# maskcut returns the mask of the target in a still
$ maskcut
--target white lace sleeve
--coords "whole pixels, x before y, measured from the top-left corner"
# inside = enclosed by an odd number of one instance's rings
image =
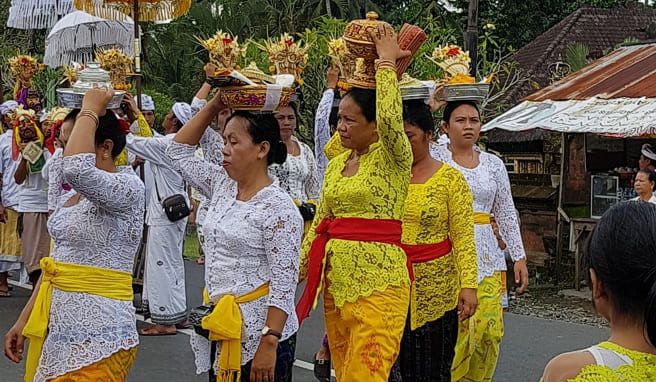
[[[221,166],[223,161],[223,156],[222,152],[224,148],[224,143],[223,139],[218,132],[209,127],[208,127],[205,132],[201,138],[200,142],[200,146],[203,152],[204,159],[216,165]]]
[[[206,99],[200,99],[196,97],[194,97],[191,104],[190,104],[192,116],[194,116],[199,113],[201,109],[206,106],[208,102],[207,101]]]
[[[135,205],[145,205],[145,188],[139,178],[133,175],[119,177],[117,173],[111,173],[98,169],[95,165],[96,154],[92,153],[84,153],[63,158],[63,176],[67,183],[77,192],[96,205],[101,207],[107,212],[123,213],[132,211]]]
[[[517,261],[526,257],[518,221],[512,196],[508,174],[503,162],[498,157],[489,154],[485,155],[488,161],[492,179],[497,183],[497,190],[492,207],[492,212],[499,227],[500,233],[505,243],[513,261]]]
[[[165,152],[173,163],[175,169],[180,172],[185,181],[192,187],[198,190],[206,198],[211,199],[215,189],[224,187],[225,184],[231,181],[222,167],[212,163],[195,155],[196,148],[193,146],[172,141]]]
[[[309,172],[308,177],[305,184],[305,191],[307,198],[316,201],[320,198],[321,186],[316,161],[312,151],[310,147],[304,144],[306,150],[304,152],[305,160],[308,164]]]
[[[303,221],[292,201],[288,199],[270,207],[271,211],[270,217],[264,223],[264,244],[270,270],[269,305],[280,309],[291,315],[295,308],[295,295],[299,271],[299,257],[301,240],[303,233]]]
[[[315,118],[314,134],[316,163],[318,177],[319,189],[323,183],[324,174],[328,164],[328,160],[323,149],[331,138],[329,120],[334,98],[334,91],[331,89],[327,89],[323,94],[318,106]]]
[[[63,176],[63,166],[62,149],[58,148],[47,163],[48,183],[48,209],[53,211],[57,208],[58,202],[62,192]],[[45,167],[43,171],[46,171]]]

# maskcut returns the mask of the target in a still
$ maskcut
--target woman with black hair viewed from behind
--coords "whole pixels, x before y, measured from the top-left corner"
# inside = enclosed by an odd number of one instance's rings
[[[33,294],[16,323],[5,337],[5,355],[14,362],[21,361],[25,336],[30,340],[26,363],[26,381],[123,381],[133,363],[139,341],[133,304],[132,275],[134,256],[142,234],[144,205],[144,185],[129,167],[118,169],[114,162],[125,146],[126,139],[114,113],[106,109],[115,92],[102,87],[88,91],[84,97],[81,110],[75,119],[75,124],[63,154],[63,179],[75,191],[65,195],[68,200],[58,205],[48,221],[48,228],[54,240],[54,249],[51,255],[41,260],[42,275],[35,287]]]
[[[608,340],[583,350],[562,354],[550,361],[544,372],[543,382],[630,381],[654,381],[656,377],[656,303],[656,229],[656,205],[632,201],[613,206],[604,214],[593,232],[587,252],[590,262],[590,279],[594,308],[610,323],[610,336]]]
[[[205,269],[206,302],[215,304],[212,313],[203,319],[203,328],[209,330],[209,341],[194,333],[191,342],[196,357],[197,373],[209,371],[211,381],[216,381],[215,369],[221,381],[248,381],[291,382],[298,319],[293,308],[299,268],[299,255],[303,226],[302,218],[290,197],[268,176],[268,168],[272,163],[283,164],[287,156],[287,149],[281,138],[278,123],[272,113],[257,114],[236,110],[229,118],[223,132],[225,144],[223,151],[224,161],[221,167],[195,156],[196,147],[212,119],[226,107],[218,93],[205,107],[180,130],[166,151],[186,181],[208,199],[209,207],[204,227],[206,256]],[[212,361],[213,355],[218,355],[218,365]],[[247,332],[242,334],[242,321]]]
[[[438,146],[435,154],[439,160],[452,166],[462,173],[470,188],[473,195],[474,227],[478,267],[478,307],[474,316],[460,324],[452,373],[453,380],[480,381],[491,380],[498,360],[500,344],[503,335],[502,296],[501,290],[502,276],[496,264],[497,248],[497,239],[490,224],[491,213],[495,216],[501,234],[509,249],[514,265],[515,282],[522,283],[518,291],[523,292],[528,284],[528,272],[526,264],[526,258],[511,192],[509,178],[502,160],[495,156],[481,151],[476,144],[481,130],[481,119],[478,105],[471,101],[447,102],[443,114],[443,129],[448,135],[450,143]]]

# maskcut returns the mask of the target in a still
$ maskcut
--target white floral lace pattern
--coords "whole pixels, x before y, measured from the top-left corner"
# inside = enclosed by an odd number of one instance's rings
[[[54,250],[51,257],[58,262],[72,263],[132,273],[134,255],[142,235],[144,204],[144,185],[129,167],[122,168],[119,173],[110,173],[95,168],[95,154],[80,154],[62,159],[63,179],[83,197],[79,203],[69,207],[59,206],[48,220],[48,229],[55,242]],[[131,301],[120,301],[85,293],[73,293],[53,289],[49,327],[34,381],[45,381],[92,364],[110,356],[121,349],[127,350],[137,345],[139,340],[136,328],[135,311]]]
[[[331,89],[327,89],[323,94],[318,106],[316,113],[314,130],[315,154],[317,166],[317,170],[320,186],[323,184],[324,173],[325,173],[329,161],[324,151],[324,147],[327,145],[331,138],[330,129],[330,115],[334,99],[334,91]]]
[[[318,179],[316,162],[311,148],[305,144],[292,137],[292,140],[298,144],[300,148],[300,155],[294,156],[288,153],[286,160],[282,165],[274,164],[269,167],[269,174],[279,180],[281,188],[286,191],[293,198],[301,202],[305,202],[310,199],[318,201],[320,194],[320,184]]]
[[[498,225],[500,233],[514,262],[526,257],[510,187],[509,177],[502,161],[498,157],[481,151],[477,146],[473,149],[479,152],[479,165],[472,169],[465,168],[459,165],[453,160],[451,152],[446,145],[431,146],[431,157],[449,164],[461,172],[465,178],[473,194],[474,206],[474,212],[493,214]],[[497,269],[498,245],[496,238],[490,225],[475,225],[475,237],[478,259],[478,273],[479,283],[486,277],[492,276]]]
[[[298,320],[295,313],[295,294],[299,269],[299,255],[303,226],[302,219],[289,195],[274,183],[261,190],[247,202],[236,200],[237,184],[227,176],[223,168],[195,156],[193,146],[172,142],[166,152],[180,169],[185,180],[211,201],[203,229],[205,240],[205,283],[210,298],[215,301],[228,294],[242,296],[269,282],[269,296],[240,305],[245,330],[242,334],[242,365],[252,360],[259,345],[269,306],[277,307],[289,315],[283,330],[283,339],[288,338],[298,330]],[[199,338],[191,342],[201,372],[210,369],[208,349]]]

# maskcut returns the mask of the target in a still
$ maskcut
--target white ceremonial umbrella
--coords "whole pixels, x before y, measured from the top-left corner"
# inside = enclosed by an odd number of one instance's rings
[[[134,21],[126,15],[121,21],[108,20],[94,16],[82,11],[76,11],[69,14],[56,23],[46,39],[46,48],[44,58],[44,64],[54,68],[76,62],[82,64],[93,61],[96,49],[117,47],[129,55],[134,55],[133,35]]]
[[[74,9],[73,4],[73,0],[11,0],[11,5],[7,22],[8,27],[20,29],[45,29],[50,28],[62,17],[69,13]]]

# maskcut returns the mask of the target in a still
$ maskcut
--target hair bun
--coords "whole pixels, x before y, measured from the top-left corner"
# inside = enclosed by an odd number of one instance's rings
[[[285,161],[287,157],[288,152],[285,143],[281,140],[277,142],[275,148],[274,146],[275,152],[274,163],[282,165]]]

